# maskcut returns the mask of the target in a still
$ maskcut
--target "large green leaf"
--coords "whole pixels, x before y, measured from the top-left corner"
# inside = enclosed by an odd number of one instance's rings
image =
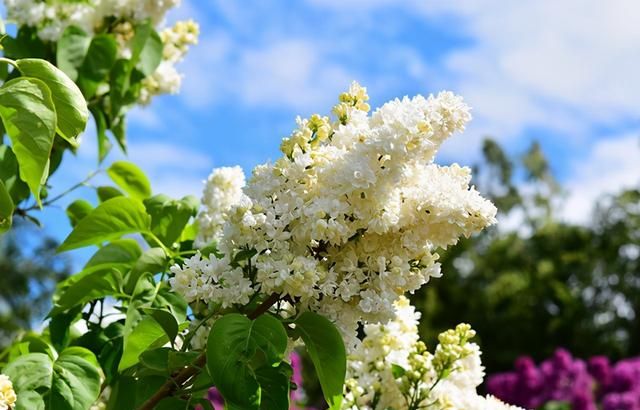
[[[150,218],[146,213],[145,209],[139,201],[124,197],[116,197],[102,203],[88,215],[81,220],[59,248],[59,251],[65,251],[91,245],[96,245],[106,241],[117,239],[124,235],[133,233],[148,232],[150,224]]]
[[[46,84],[38,79],[21,77],[11,80],[0,87],[0,113],[5,129],[11,140],[13,149],[19,165],[21,179],[26,182],[39,204],[40,202],[40,187],[42,183],[48,176],[49,159],[56,131],[56,113],[50,91]]]
[[[268,315],[262,315],[253,321],[240,314],[232,313],[224,316],[213,324],[207,343],[207,368],[214,381],[216,386],[225,399],[226,404],[231,408],[246,409],[258,409],[260,404],[261,390],[253,369],[248,363],[253,359],[258,350],[262,352],[264,365],[278,365],[283,359],[287,343],[287,335],[282,323],[272,316]]]
[[[53,365],[53,373],[48,409],[53,410],[87,410],[99,396],[101,383],[98,363],[93,353],[83,347],[69,347],[62,352]]]
[[[16,61],[17,67],[24,76],[36,78],[44,82],[50,90],[57,117],[57,130],[60,135],[71,144],[77,147],[79,144],[76,138],[85,129],[89,113],[86,102],[81,92],[73,81],[68,77],[59,69],[47,61],[39,59],[22,59]]]
[[[0,178],[0,233],[3,233],[10,229],[12,224],[12,217],[14,209],[13,201],[3,181]]]
[[[74,81],[78,78],[78,70],[81,66],[87,53],[92,38],[86,34],[83,30],[75,26],[70,26],[65,29],[57,43],[56,58],[56,64],[66,75]]]
[[[311,312],[304,312],[295,322],[296,328],[300,333],[316,371],[325,398],[331,409],[340,409],[346,372],[346,355],[344,343],[338,330],[330,320],[318,314]]]
[[[174,200],[164,195],[160,194],[147,199],[144,202],[147,212],[152,216],[151,228],[152,232],[167,246],[171,246],[181,235],[190,218],[196,215],[199,207],[199,201],[194,196],[187,196],[180,200]]]
[[[108,34],[97,34],[92,40],[79,71],[78,83],[84,95],[87,100],[94,96],[101,82],[106,81],[110,71],[116,60],[118,47],[116,42],[113,36]]]
[[[256,378],[261,388],[261,397],[260,410],[289,410],[290,388],[290,381],[292,370],[289,364],[282,362],[278,367],[268,366],[259,367],[255,372]]]
[[[62,351],[54,363],[48,355],[41,353],[32,353],[19,357],[6,366],[3,373],[10,377],[18,397],[16,409],[43,409],[42,403],[46,403],[47,410],[86,410],[97,398],[100,392],[100,375],[99,366],[93,353],[83,347],[71,347]]]
[[[11,362],[3,369],[3,373],[7,375],[11,380],[20,401],[20,393],[30,391],[46,389],[50,388],[51,379],[53,371],[53,364],[50,357],[46,354],[42,353],[31,353],[19,357]]]
[[[133,198],[142,200],[151,196],[151,188],[149,180],[141,169],[134,164],[126,161],[116,161],[107,169],[107,173],[114,182],[117,185],[121,188]]]

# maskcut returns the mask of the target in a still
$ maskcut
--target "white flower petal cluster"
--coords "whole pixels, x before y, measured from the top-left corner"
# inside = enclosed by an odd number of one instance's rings
[[[105,29],[114,34],[118,47],[118,57],[123,58],[131,58],[131,42],[135,35],[134,24],[149,20],[156,26],[163,24],[167,12],[180,4],[180,0],[92,0],[71,2],[62,0],[4,0],[7,11],[8,18],[20,25],[36,28],[38,37],[44,41],[57,42],[66,28],[73,25],[92,35]],[[139,99],[141,104],[148,104],[153,96],[164,94],[174,94],[180,91],[182,77],[175,65],[182,61],[191,45],[197,44],[199,29],[195,22],[189,20],[178,22],[160,32],[163,43],[163,59],[154,73],[144,79]]]
[[[207,260],[198,253],[185,261],[183,266],[175,265],[169,269],[174,276],[170,280],[170,284],[175,292],[181,294],[196,310],[201,303],[205,306],[210,303],[218,305],[223,308],[229,307],[235,304],[245,304],[249,302],[250,297],[254,292],[249,279],[244,276],[241,267],[233,267],[228,257],[218,259],[212,254]]]
[[[162,23],[168,10],[179,5],[181,0],[95,0],[72,2],[61,0],[44,1],[38,0],[4,0],[8,18],[18,24],[37,28],[39,37],[45,41],[57,41],[66,27],[73,25],[80,27],[88,34],[92,34],[104,24],[106,18],[113,17],[134,22],[139,22],[150,19],[154,25]]]
[[[241,167],[236,166],[234,167],[223,167],[214,169],[205,182],[202,199],[202,209],[198,215],[198,235],[195,241],[195,246],[199,248],[213,241],[217,241],[221,238],[224,225],[228,218],[228,213],[235,205],[239,204],[243,197],[243,192],[242,190],[245,185],[245,176]]]
[[[205,207],[199,218],[201,234],[199,245],[213,237],[235,275],[240,275],[239,265],[252,283],[236,293],[245,296],[253,290],[266,296],[276,294],[290,301],[299,311],[310,310],[326,315],[337,324],[350,348],[358,344],[356,329],[359,322],[385,322],[394,317],[394,302],[399,296],[416,290],[440,273],[437,250],[456,243],[460,237],[470,235],[495,222],[496,208],[470,185],[470,169],[459,165],[439,166],[433,163],[437,148],[454,132],[463,130],[471,116],[461,97],[444,91],[436,96],[397,99],[385,104],[369,116],[366,89],[354,82],[334,108],[335,121],[318,115],[298,120],[298,127],[281,145],[284,156],[275,162],[257,166],[246,185],[240,193],[241,177],[214,172],[205,190]],[[218,292],[197,289],[200,284],[223,283],[227,290],[229,281],[193,279],[204,275],[201,271],[175,280],[175,289],[191,301],[219,303]],[[238,254],[251,251],[253,256],[247,261],[237,263]],[[185,268],[175,268],[184,275]]]
[[[298,128],[282,145],[284,156],[274,163],[257,166],[244,191],[247,198],[231,212],[220,245],[222,253],[233,254],[237,249],[248,248],[258,251],[252,263],[257,268],[256,281],[261,293],[287,295],[303,308],[321,312],[336,322],[351,343],[355,340],[357,321],[379,322],[388,320],[394,315],[393,302],[402,294],[416,290],[440,273],[436,250],[456,243],[460,236],[468,236],[495,222],[495,207],[469,185],[471,174],[468,168],[455,165],[444,167],[433,164],[435,153],[443,141],[457,131],[462,131],[470,117],[469,110],[460,97],[448,92],[425,98],[421,96],[391,101],[369,116],[366,90],[355,82],[333,110],[339,119],[332,123],[329,118],[316,115],[307,120],[298,119]]]
[[[13,388],[13,385],[9,377],[3,374],[0,374],[0,410],[7,410],[12,409],[17,399],[16,393]]]
[[[421,408],[456,410],[497,410],[517,409],[517,407],[509,406],[492,397],[482,397],[477,394],[476,389],[483,381],[484,369],[480,360],[479,346],[467,340],[475,334],[468,325],[461,325],[440,335],[440,343],[431,355],[419,339],[417,325],[420,315],[404,296],[395,301],[396,317],[386,324],[366,324],[364,330],[365,336],[362,342],[349,357],[348,370],[343,408],[351,410],[380,410],[392,408],[396,410],[411,410]]]

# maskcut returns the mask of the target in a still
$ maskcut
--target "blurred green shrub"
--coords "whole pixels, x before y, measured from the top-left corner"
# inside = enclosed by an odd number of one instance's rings
[[[475,181],[481,191],[493,199],[502,214],[507,214],[513,229],[496,227],[476,237],[470,238],[441,254],[443,277],[426,286],[412,298],[423,313],[421,328],[422,336],[433,345],[439,332],[463,321],[470,323],[481,337],[483,360],[489,372],[508,369],[519,354],[528,354],[540,361],[560,346],[568,348],[579,358],[603,353],[613,360],[640,354],[640,190],[634,189],[600,199],[587,227],[563,222],[556,211],[563,200],[563,191],[553,177],[548,163],[539,145],[535,143],[523,157],[514,159],[508,157],[496,142],[487,139],[484,144],[484,161],[478,165],[479,178]]]

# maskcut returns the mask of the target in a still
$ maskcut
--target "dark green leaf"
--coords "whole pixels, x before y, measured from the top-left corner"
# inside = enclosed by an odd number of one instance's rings
[[[90,110],[94,118],[95,123],[96,127],[98,147],[98,158],[99,162],[102,162],[108,154],[112,146],[111,142],[109,140],[106,132],[107,128],[106,118],[104,114],[100,108],[94,106],[90,106]]]
[[[159,402],[155,408],[155,410],[183,410],[190,409],[187,402],[174,397],[166,397]]]
[[[259,368],[255,371],[256,378],[261,388],[261,397],[260,410],[288,410],[289,408],[291,366],[283,362],[278,367],[266,366]]]
[[[58,410],[85,410],[91,406],[98,397],[100,390],[100,376],[98,363],[93,353],[86,349],[79,347],[71,347],[64,350],[57,359],[53,366],[53,375],[51,383],[51,389],[49,397],[49,408]]]
[[[13,149],[19,165],[21,179],[26,182],[36,199],[40,204],[40,187],[48,175],[49,159],[56,131],[56,113],[49,88],[41,80],[23,77],[10,80],[0,88],[0,115],[7,133],[11,140]]]
[[[115,197],[101,204],[87,216],[81,220],[59,248],[59,251],[65,251],[91,245],[96,245],[106,241],[117,239],[124,235],[134,233],[147,232],[150,224],[150,219],[141,203],[135,200],[124,197]]]
[[[60,70],[47,61],[39,59],[22,59],[16,61],[18,68],[23,75],[29,77],[36,78],[44,82],[50,90],[57,117],[57,132],[67,141],[73,146],[76,147],[80,144],[76,139],[85,129],[89,114],[86,102],[82,94],[74,82]]]
[[[167,343],[168,339],[164,330],[160,324],[150,316],[144,314],[135,306],[130,306],[127,312],[127,316],[125,324],[124,343],[124,348],[121,360],[118,367],[120,372],[138,363],[140,354],[150,349],[159,347]]]
[[[91,99],[95,94],[99,85],[107,79],[108,75],[116,60],[118,47],[113,35],[103,34],[94,35],[79,71],[78,83],[86,99]]]
[[[296,329],[300,333],[317,373],[325,398],[331,409],[340,409],[346,372],[346,353],[344,343],[338,330],[330,320],[318,314],[311,312],[305,312],[295,321]]]
[[[15,205],[16,204],[29,197],[29,187],[20,179],[19,174],[18,162],[10,146],[6,145],[0,145],[0,179],[2,179]]]
[[[15,38],[8,36],[4,38],[2,43],[4,50],[3,50],[6,57],[14,59],[27,58],[47,58],[46,47],[42,40],[38,37],[36,28],[25,25],[21,25]]]
[[[151,194],[151,187],[149,181],[143,171],[133,163],[122,161],[116,161],[107,169],[107,173],[114,183],[121,188],[133,198],[141,200],[148,198]]]
[[[277,365],[282,361],[287,343],[287,335],[283,325],[275,317],[268,315],[263,315],[252,321],[243,315],[231,313],[224,316],[215,322],[208,337],[207,350],[207,367],[218,389],[225,399],[228,406],[246,409],[259,409],[260,389],[253,370],[247,363],[253,359],[257,351],[261,351],[266,365]]]

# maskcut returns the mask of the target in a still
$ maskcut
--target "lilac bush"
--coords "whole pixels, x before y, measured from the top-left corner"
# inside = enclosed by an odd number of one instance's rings
[[[640,410],[640,358],[624,359],[613,365],[605,356],[595,356],[586,361],[575,358],[566,349],[557,349],[553,356],[538,365],[529,357],[522,357],[516,360],[514,371],[494,375],[488,378],[487,387],[489,392],[504,401],[530,409],[551,408],[552,404],[566,403],[573,410]]]

